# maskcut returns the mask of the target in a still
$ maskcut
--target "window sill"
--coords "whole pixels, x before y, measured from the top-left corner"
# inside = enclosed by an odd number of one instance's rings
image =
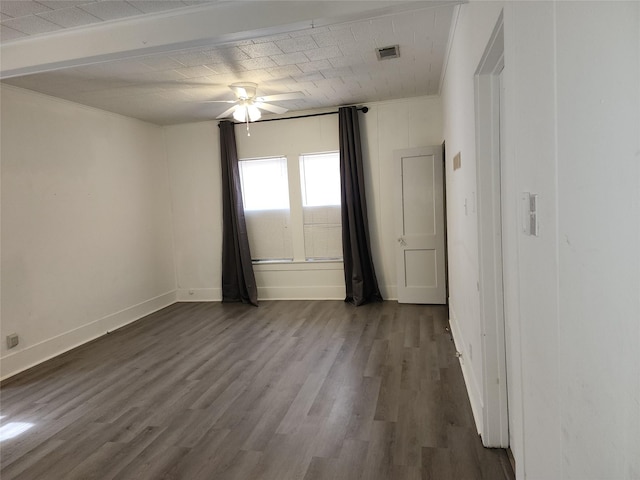
[[[343,270],[343,260],[315,260],[313,261],[266,261],[254,262],[253,265],[254,271],[299,271],[322,270]]]

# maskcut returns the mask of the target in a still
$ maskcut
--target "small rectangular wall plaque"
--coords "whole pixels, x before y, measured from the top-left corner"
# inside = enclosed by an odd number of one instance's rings
[[[453,161],[453,169],[454,171],[460,168],[461,168],[461,153],[459,152],[454,156]]]

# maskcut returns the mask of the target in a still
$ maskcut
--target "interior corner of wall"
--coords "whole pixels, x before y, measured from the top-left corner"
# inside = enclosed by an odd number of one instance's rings
[[[0,368],[0,379],[3,380],[71,350],[153,313],[171,305],[176,302],[176,291],[173,290],[101,318],[59,335],[13,353],[3,356]]]

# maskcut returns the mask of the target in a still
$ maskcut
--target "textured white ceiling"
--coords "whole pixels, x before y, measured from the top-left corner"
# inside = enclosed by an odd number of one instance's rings
[[[130,0],[126,1],[108,0],[1,0],[0,4],[0,41],[5,42],[24,37],[69,28],[164,11],[206,3],[212,3],[218,0]]]
[[[370,102],[438,93],[453,14],[454,5],[431,5],[426,2],[425,8],[390,14],[364,20],[353,19],[349,21],[212,46],[207,46],[69,68],[5,79],[6,83],[158,124],[172,124],[212,119],[228,108],[228,104],[202,103],[207,100],[223,100],[235,98],[227,85],[240,81],[258,82],[258,94],[263,95],[301,91],[305,95],[303,99],[275,102],[293,111]],[[70,4],[64,10],[79,10],[105,18],[118,12],[154,10],[148,3],[159,3],[142,0],[124,2],[3,2],[2,12],[23,14],[24,18],[55,14],[55,9],[37,13],[37,6],[47,7],[49,3]],[[400,58],[378,61],[375,48],[398,44],[400,49]],[[26,3],[30,8],[4,7],[5,3]],[[185,2],[164,2],[183,9]]]

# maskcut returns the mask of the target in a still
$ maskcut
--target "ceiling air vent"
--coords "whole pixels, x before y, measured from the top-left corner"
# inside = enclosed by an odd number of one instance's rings
[[[399,48],[398,44],[393,46],[384,47],[376,49],[378,60],[382,60],[394,58],[399,58]]]

